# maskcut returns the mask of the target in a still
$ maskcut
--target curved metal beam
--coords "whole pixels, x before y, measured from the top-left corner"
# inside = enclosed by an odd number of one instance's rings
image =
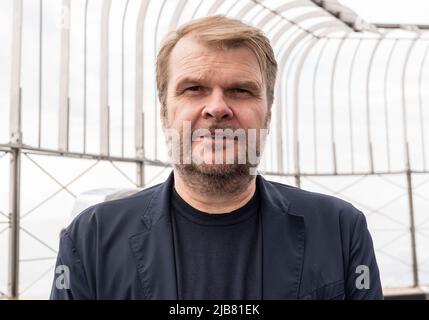
[[[108,102],[109,78],[109,18],[110,14],[111,0],[104,0],[102,4],[101,20],[100,49],[100,155],[109,155],[110,151],[109,149],[110,125],[110,110]]]
[[[235,1],[226,11],[227,14],[235,7],[240,0],[235,0]]]
[[[312,94],[313,116],[313,137],[314,145],[313,143],[314,149],[314,165],[316,175],[318,173],[317,156],[317,131],[316,110],[316,81],[319,70],[321,59],[329,41],[330,40],[324,39],[324,43],[318,55],[313,75],[312,88]]]
[[[255,3],[249,1],[238,13],[235,17],[240,20],[242,20],[249,11],[254,7],[255,7]]]
[[[272,21],[269,22],[272,22],[272,25],[267,29],[266,34],[270,34],[274,32],[272,31],[282,22],[281,18],[276,16],[277,17],[274,17]],[[275,19],[279,20],[277,21],[273,20]]]
[[[423,100],[422,91],[423,76],[423,72],[425,64],[429,51],[429,44],[428,44],[424,52],[422,60],[420,65],[419,72],[418,82],[419,98],[419,110],[420,118],[421,136],[422,148],[423,166],[425,172],[426,170],[426,151],[425,146],[424,131],[424,127]]]
[[[61,29],[61,40],[60,63],[59,95],[59,121],[58,148],[59,150],[68,151],[69,145],[69,96],[68,98],[69,90],[69,77],[70,33],[69,25],[70,21],[70,0],[63,0],[62,5],[62,17],[63,19]]]
[[[335,86],[335,78],[337,67],[337,66],[339,55],[346,39],[351,32],[352,31],[347,31],[346,33],[345,31],[345,36],[341,39],[334,58],[333,69],[331,75],[331,90],[330,94],[331,98],[331,140],[332,146],[333,162],[334,174],[337,174],[337,158],[335,132],[335,121],[334,112],[335,102],[334,104],[335,98],[334,90]]]
[[[155,159],[158,159],[158,133],[157,135],[158,130],[159,112],[158,114],[159,104],[156,91],[155,89],[154,92],[155,109],[154,116],[154,128],[155,134],[154,139]],[[169,27],[169,31],[175,30],[184,8],[188,0],[180,0],[177,4],[172,17]],[[157,18],[155,26],[154,45],[154,61],[156,61],[158,38],[158,32],[159,28],[160,18],[165,7],[166,0],[164,0],[162,4],[159,12]]]
[[[39,82],[38,85],[38,144],[37,144],[40,149],[41,145],[41,141],[42,119],[42,92],[43,76],[42,78],[43,72],[42,73],[43,67],[42,68],[43,63],[42,55],[43,47],[43,4],[42,0],[39,0],[39,38],[38,67]]]
[[[283,111],[287,116],[288,108],[288,103],[286,103],[280,108],[275,109],[278,113],[276,117],[277,143],[277,149],[281,143],[281,149],[282,153],[277,153],[277,163],[283,164],[283,122]],[[298,57],[302,56],[302,52],[306,46],[308,42],[314,39],[307,38],[303,40],[299,43],[295,52],[291,53],[289,66],[293,66]],[[286,73],[281,75],[280,82],[282,78],[289,79],[289,76],[292,72],[292,67],[287,69]],[[284,137],[287,145],[289,140],[289,132],[286,128]],[[289,170],[289,157],[290,153],[287,153],[286,162],[286,170]],[[294,35],[299,33],[303,30],[296,28],[293,34]],[[279,99],[283,99],[282,91],[278,95],[280,96]],[[278,172],[282,172],[279,169]],[[285,41],[284,45],[287,43]],[[281,162],[278,160],[281,159]]]
[[[294,19],[294,22],[299,23],[306,20],[327,16],[326,12],[318,10],[316,11],[308,12],[303,14],[299,16]],[[274,47],[281,37],[285,35],[285,34],[291,27],[295,26],[294,24],[290,23],[285,23],[283,27],[278,30],[271,39]]]
[[[216,0],[213,4],[209,9],[207,15],[209,16],[215,14],[218,8],[222,5],[225,0]]]
[[[168,31],[170,32],[176,29],[177,25],[182,13],[185,6],[188,1],[186,0],[180,0],[177,5],[174,11],[173,18],[172,16]],[[162,12],[162,9],[161,10]]]
[[[408,49],[402,71],[401,84],[402,103],[403,125],[404,142],[405,146],[407,163],[406,162],[407,170],[411,170],[411,167],[409,155],[408,131],[408,125],[406,109],[407,109],[406,92],[406,74],[408,69],[410,57],[413,50],[419,39],[422,37],[423,33],[419,33],[412,41]],[[418,277],[415,276],[415,283],[418,283]]]
[[[170,24],[169,29],[170,32],[175,30],[177,27],[180,19],[183,13],[183,11],[188,0],[181,0],[177,5],[174,11],[174,14]]]
[[[87,124],[87,32],[88,10],[88,0],[85,1],[84,16],[84,37],[83,70],[83,124],[83,153],[86,153],[86,146]]]
[[[249,18],[249,21],[253,21],[265,10],[264,7],[260,7],[258,11],[252,15],[253,16]]]
[[[407,51],[405,59],[402,70],[401,83],[402,108],[403,131],[404,143],[404,149],[406,153],[406,164],[407,170],[411,170],[411,166],[409,161],[408,138],[408,126],[407,115],[406,108],[407,110],[406,91],[406,73],[408,69],[408,65],[410,56],[414,48],[417,41],[421,36],[420,34],[414,39],[413,39]]]
[[[272,11],[270,11],[261,19],[257,25],[257,27],[262,28],[265,24],[269,22],[269,21],[275,14],[274,12],[281,14],[284,12],[294,8],[301,7],[308,7],[306,6],[312,7],[316,7],[313,3],[306,0],[296,0],[294,1],[288,2],[281,5],[277,7]],[[294,18],[293,21],[288,21],[293,23],[295,20]]]
[[[140,4],[136,25],[135,68],[135,105],[134,110],[135,150],[136,158],[141,160],[145,158],[144,141],[144,117],[143,107],[144,86],[143,65],[144,25],[145,19],[149,2],[143,0]],[[143,161],[137,165],[137,186],[145,186],[144,167]]]
[[[124,129],[125,125],[124,116],[125,111],[124,96],[125,86],[124,82],[125,74],[125,60],[124,62],[125,56],[124,52],[125,50],[125,21],[129,3],[129,0],[126,0],[126,1],[122,17],[121,30],[121,156],[124,157]]]
[[[158,129],[158,114],[159,116],[158,110],[159,108],[157,94],[156,90],[155,89],[153,93],[154,97],[154,105],[155,107],[153,123],[154,125],[154,133],[155,131],[154,140],[154,149],[155,155],[154,159],[158,160],[158,133],[157,135]],[[153,61],[156,61],[157,52],[158,36],[158,32],[159,28],[160,18],[165,6],[167,0],[163,0],[162,4],[157,16],[154,31],[154,56]]]
[[[369,155],[369,163],[370,173],[373,174],[374,172],[373,148],[372,144],[371,133],[371,125],[370,102],[370,95],[371,73],[375,56],[378,49],[381,43],[384,38],[389,33],[387,32],[380,36],[376,41],[376,43],[372,50],[368,66],[366,77],[366,109],[367,131],[367,139]]]
[[[362,43],[362,39],[359,39],[356,47],[353,54],[351,62],[348,83],[348,101],[349,113],[350,143],[351,161],[352,173],[354,173],[355,172],[354,167],[354,149],[353,128],[353,115],[352,110],[353,112],[352,101],[353,101],[351,93],[352,91],[352,83],[354,68],[356,60],[357,54],[360,48]]]
[[[191,20],[194,20],[196,15],[196,14],[201,6],[201,4],[202,4],[204,0],[200,0],[199,4],[197,5],[191,17]]]
[[[386,139],[387,153],[388,171],[389,173],[391,169],[390,154],[390,146],[389,131],[388,102],[387,91],[388,73],[394,52],[398,43],[398,40],[395,40],[389,53],[386,65],[386,67],[384,75],[384,102],[385,100],[384,107],[385,120],[386,128]]]

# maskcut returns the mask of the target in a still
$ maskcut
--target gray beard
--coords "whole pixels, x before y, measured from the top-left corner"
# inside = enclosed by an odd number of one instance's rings
[[[255,172],[259,164],[250,164],[247,158],[246,164],[241,164],[237,163],[231,164],[196,164],[191,160],[191,164],[175,163],[174,167],[186,185],[197,193],[208,195],[237,195],[242,193],[255,178],[255,174],[250,174]],[[179,152],[180,154],[180,160],[184,160],[184,147],[181,143]],[[256,156],[260,158],[261,152],[261,145],[256,145]],[[229,127],[218,125],[211,126],[214,128],[223,129]],[[269,122],[270,116],[267,116],[265,127]],[[171,151],[171,146],[167,140],[167,144]],[[180,136],[183,137],[183,132],[180,130]],[[233,160],[238,162],[237,159]]]
[[[188,187],[189,187],[197,193],[211,195],[237,195],[243,192],[251,182],[255,176],[249,173],[254,166],[249,164],[219,164],[211,165],[203,164],[197,165],[193,163],[191,164],[175,164],[175,168]]]

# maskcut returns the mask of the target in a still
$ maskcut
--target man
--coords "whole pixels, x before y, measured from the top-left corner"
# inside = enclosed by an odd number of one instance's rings
[[[61,239],[57,265],[57,272],[51,295],[51,299],[382,299],[382,293],[373,245],[363,214],[349,203],[333,197],[305,191],[290,186],[268,181],[255,173],[265,137],[262,133],[269,127],[277,65],[269,41],[260,31],[239,21],[220,16],[213,16],[191,22],[170,35],[160,49],[157,61],[157,83],[163,125],[175,169],[166,182],[144,190],[133,196],[96,205],[82,212],[66,230]],[[63,270],[69,275],[65,282]],[[253,129],[259,134],[250,134]]]

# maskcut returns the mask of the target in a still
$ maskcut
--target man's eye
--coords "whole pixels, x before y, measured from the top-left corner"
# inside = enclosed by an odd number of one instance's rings
[[[239,88],[234,88],[230,90],[230,93],[234,94],[245,95],[251,95],[251,92],[245,89]]]
[[[186,87],[185,91],[198,92],[202,90],[202,87],[200,86],[192,86],[187,88]]]

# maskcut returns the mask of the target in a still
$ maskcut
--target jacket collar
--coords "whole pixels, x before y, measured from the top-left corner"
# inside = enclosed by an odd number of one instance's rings
[[[298,299],[304,253],[305,230],[303,217],[291,212],[291,203],[275,185],[258,175],[256,179],[257,189],[260,194],[262,221],[262,295],[263,299]],[[154,187],[151,198],[142,216],[142,220],[146,228],[143,232],[130,236],[130,244],[135,256],[138,271],[144,290],[145,299],[169,299],[174,300],[178,299],[172,229],[170,217],[170,197],[174,181],[172,172],[167,180],[161,185]]]

